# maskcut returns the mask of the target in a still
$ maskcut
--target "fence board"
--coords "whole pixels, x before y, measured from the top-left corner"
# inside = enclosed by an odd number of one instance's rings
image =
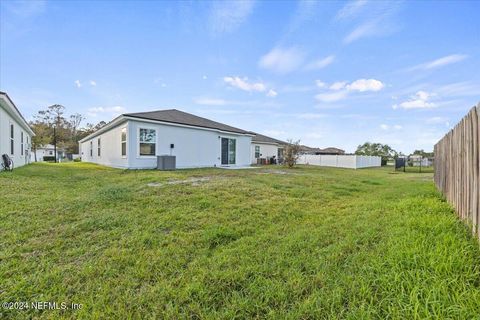
[[[480,103],[477,107],[473,107],[465,117],[435,145],[434,149],[435,157],[435,167],[434,180],[437,188],[443,193],[446,198],[454,207],[460,218],[472,224],[473,231],[480,239],[480,228],[479,224],[480,220],[480,158]]]

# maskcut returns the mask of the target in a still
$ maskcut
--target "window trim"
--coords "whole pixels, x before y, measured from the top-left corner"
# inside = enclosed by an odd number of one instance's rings
[[[98,137],[97,140],[97,157],[99,157],[100,159],[101,155],[101,137]]]
[[[21,142],[21,156],[24,156],[24,133],[25,132],[21,131],[21,140],[20,138]]]
[[[261,149],[259,145],[255,145],[255,148],[254,153],[255,159],[257,159],[261,157],[260,149],[261,151]],[[257,150],[258,147],[258,152]]]
[[[123,127],[120,131],[120,143],[121,147],[120,149],[121,157],[123,158],[127,158],[128,150],[128,142],[127,144],[128,138],[128,132],[127,127]],[[123,145],[125,142],[125,154],[123,154]],[[125,131],[125,139],[124,141],[122,136]]]
[[[10,123],[10,140],[9,138],[10,144],[10,155],[14,156],[15,152],[15,142],[14,135],[15,137],[14,130],[14,124],[10,122],[9,125]]]
[[[94,139],[90,140],[90,158],[93,158],[93,140]]]
[[[158,151],[156,146],[158,145],[158,139],[157,128],[152,126],[146,126],[142,125],[137,128],[137,153],[137,158],[147,159],[150,158],[156,158],[157,151]],[[155,142],[149,144],[155,144],[155,155],[140,155],[140,131],[141,129],[145,129],[154,130],[155,132]],[[144,143],[150,143],[148,142],[141,142]]]

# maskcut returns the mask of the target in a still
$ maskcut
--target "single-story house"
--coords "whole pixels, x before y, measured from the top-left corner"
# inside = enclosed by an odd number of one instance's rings
[[[91,162],[113,167],[133,169],[157,168],[157,155],[172,155],[176,157],[176,168],[212,167],[238,167],[249,166],[251,161],[250,151],[253,134],[247,131],[181,111],[174,109],[147,112],[129,113],[119,116],[100,129],[79,141],[80,153],[82,161]]]
[[[8,95],[4,92],[0,92],[0,156],[6,154],[14,161],[14,167],[18,167],[29,163],[32,137],[35,135],[25,119]]]
[[[283,155],[284,149],[288,142],[286,142],[272,138],[267,136],[252,132],[254,135],[252,139],[251,150],[251,164],[260,164],[271,163],[271,159],[274,158],[276,163],[281,163],[283,160]]]
[[[41,147],[39,147],[35,150],[32,150],[31,154],[31,158],[30,161],[33,162],[42,162],[46,160],[44,159],[51,159],[55,157],[55,149],[54,145],[50,144],[48,144]],[[57,161],[60,161],[66,157],[66,154],[65,149],[57,147],[56,150],[57,155],[56,156]]]
[[[324,149],[319,148],[315,148],[303,145],[301,145],[300,148],[300,152],[301,154],[320,155],[344,155],[345,151],[341,149],[333,147],[328,147]]]

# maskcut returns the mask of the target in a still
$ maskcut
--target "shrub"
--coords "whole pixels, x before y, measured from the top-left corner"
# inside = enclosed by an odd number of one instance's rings
[[[53,156],[44,156],[43,159],[43,161],[49,162],[53,162],[55,161],[55,157]]]
[[[288,142],[288,143],[285,148],[284,155],[284,162],[288,167],[292,168],[296,163],[300,155],[299,156],[300,148],[300,140],[294,141],[290,139],[286,141]]]
[[[73,158],[73,162],[81,162],[81,158],[75,158],[74,160]]]

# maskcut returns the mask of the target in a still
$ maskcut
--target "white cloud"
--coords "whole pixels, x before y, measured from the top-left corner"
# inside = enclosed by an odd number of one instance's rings
[[[358,79],[347,86],[347,89],[351,91],[355,91],[362,92],[371,91],[375,92],[379,91],[384,88],[384,84],[380,81],[375,79]]]
[[[247,77],[242,78],[238,77],[232,77],[228,76],[223,78],[224,82],[233,87],[249,92],[255,91],[258,92],[262,92],[266,91],[267,88],[265,84],[261,82],[249,82]]]
[[[278,94],[275,90],[271,89],[270,89],[266,95],[269,97],[276,97]]]
[[[339,10],[336,16],[336,19],[343,19],[350,18],[360,12],[361,9],[367,4],[367,0],[356,0],[354,1],[350,1]]]
[[[96,86],[97,84],[94,80],[90,80],[89,82],[91,86]]]
[[[394,125],[393,128],[397,130],[399,130],[403,128],[402,126],[397,124],[398,125]]]
[[[381,124],[380,127],[382,130],[388,130],[389,128],[389,126],[385,124]]]
[[[226,100],[214,98],[197,98],[193,100],[196,104],[203,105],[207,105],[222,106],[228,104],[228,103]]]
[[[320,80],[316,80],[315,82],[317,87],[321,88],[325,88],[327,84],[324,82]]]
[[[305,58],[305,55],[303,51],[299,49],[294,47],[288,48],[277,48],[279,47],[273,49],[269,52],[260,58],[259,63],[259,67],[281,74],[285,74],[293,71],[298,69],[303,63]]]
[[[427,119],[426,122],[428,124],[441,124],[447,122],[448,120],[447,118],[443,117],[435,116],[437,117],[432,117]]]
[[[374,79],[359,79],[349,83],[345,81],[341,81],[335,82],[329,85],[319,80],[316,80],[317,87],[324,90],[329,90],[329,91],[320,93],[315,96],[316,99],[322,102],[333,102],[341,100],[347,98],[350,93],[376,92],[382,90],[385,86],[381,81]]]
[[[307,70],[316,70],[324,68],[329,65],[333,63],[335,59],[335,55],[331,55],[324,58],[316,60],[306,65],[305,68]]]
[[[35,1],[6,1],[2,3],[8,11],[20,17],[24,18],[28,18],[36,16],[44,13],[47,5],[47,1],[41,0]]]
[[[337,15],[337,19],[342,19],[346,21],[358,20],[359,22],[353,30],[344,37],[343,42],[347,44],[362,38],[378,36],[385,36],[397,31],[399,27],[395,20],[395,15],[401,5],[401,2],[363,1],[347,4]],[[366,10],[359,10],[364,8]]]
[[[97,107],[89,108],[87,113],[89,116],[94,117],[98,116],[98,114],[105,114],[110,113],[108,114],[118,115],[122,114],[126,112],[126,108],[125,108],[121,106],[114,106],[112,107]]]
[[[246,21],[253,11],[255,2],[248,0],[242,0],[240,1],[222,1],[214,2],[213,1],[209,19],[209,25],[212,32],[215,35],[232,32],[236,30]]]
[[[406,101],[402,102],[403,103],[392,105],[393,109],[401,108],[408,109],[413,109],[432,108],[436,106],[436,104],[430,101],[432,96],[432,94],[430,94],[424,91],[418,91],[415,95],[410,97],[411,98]]]
[[[444,57],[415,66],[408,69],[408,71],[425,70],[433,69],[441,67],[462,61],[469,57],[467,56],[469,55],[461,54],[453,54]]]
[[[346,98],[348,93],[345,91],[337,91],[339,92],[327,93],[321,93],[316,95],[315,97],[318,101],[325,102],[335,102],[343,99]]]
[[[340,90],[345,88],[347,84],[347,82],[343,81],[339,82],[334,82],[334,83],[330,85],[329,89],[332,90]]]
[[[74,83],[78,89],[79,88],[83,86],[82,85],[80,81],[81,80],[75,80]]]
[[[205,79],[209,78],[205,75],[203,75],[202,78],[203,80],[207,80]]]

